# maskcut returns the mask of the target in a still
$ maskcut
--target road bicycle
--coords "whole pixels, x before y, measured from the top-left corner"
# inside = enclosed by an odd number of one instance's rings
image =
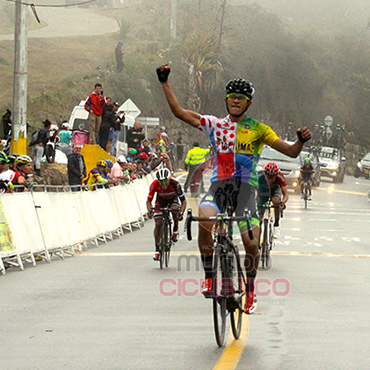
[[[246,308],[246,293],[245,278],[240,260],[239,250],[232,240],[232,222],[248,221],[249,237],[253,240],[253,235],[251,229],[251,219],[250,212],[246,212],[244,216],[233,217],[229,207],[227,213],[220,213],[213,217],[194,217],[191,210],[189,208],[185,224],[185,228],[188,240],[192,241],[191,228],[192,221],[210,221],[214,222],[213,271],[212,283],[213,291],[212,297],[213,301],[213,317],[215,336],[217,344],[221,347],[225,345],[226,331],[226,318],[230,314],[230,322],[234,338],[237,339],[240,337],[242,325],[242,316]]]
[[[305,208],[306,210],[308,206],[309,194],[309,185],[307,180],[304,180],[304,181],[303,198],[305,206]]]
[[[167,207],[159,208],[161,207],[152,207],[151,211],[157,210],[162,212],[162,223],[160,233],[159,247],[159,251],[160,257],[159,256],[160,270],[164,267],[168,268],[169,265],[171,248],[174,243],[173,240],[172,221],[171,212],[179,212],[179,210],[172,210]]]
[[[282,205],[274,206],[270,198],[266,203],[261,206],[264,211],[261,223],[260,238],[259,242],[260,256],[261,265],[262,269],[266,269],[271,267],[271,257],[270,252],[273,248],[275,243],[274,242],[273,234],[274,212],[274,208],[281,208]],[[283,217],[283,210],[281,210],[281,217]]]

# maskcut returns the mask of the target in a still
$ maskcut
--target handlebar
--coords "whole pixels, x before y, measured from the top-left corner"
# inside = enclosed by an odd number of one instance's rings
[[[187,214],[184,227],[187,235],[187,239],[190,241],[192,240],[191,227],[191,223],[194,221],[202,222],[200,221],[209,221],[214,222],[219,225],[225,221],[229,221],[233,222],[234,221],[239,222],[246,221],[248,225],[248,231],[249,237],[252,241],[254,238],[251,228],[251,224],[250,220],[251,218],[249,210],[244,216],[229,216],[222,214],[217,214],[216,216],[206,217],[196,217],[192,215],[192,211],[189,207]]]
[[[278,205],[276,206],[271,203],[273,202],[269,202],[267,203],[266,203],[261,206],[259,206],[260,208],[265,209],[273,208],[276,209],[281,208],[281,218],[283,218],[283,202],[282,202]]]
[[[173,209],[166,207],[151,207],[150,210],[152,211],[156,210],[161,211],[178,212],[182,212],[181,211],[180,209]]]

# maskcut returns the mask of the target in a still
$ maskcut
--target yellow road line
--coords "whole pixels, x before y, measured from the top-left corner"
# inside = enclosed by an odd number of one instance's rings
[[[317,252],[311,252],[289,251],[271,251],[271,255],[290,256],[319,256],[326,257],[349,258],[357,258],[370,259],[370,254],[349,254],[339,253]],[[81,255],[88,257],[141,257],[152,256],[153,252],[100,252],[82,252]],[[170,255],[199,255],[199,251],[173,251]],[[239,255],[245,255],[245,251],[241,251]]]
[[[246,344],[249,333],[249,323],[248,316],[243,316],[241,334],[239,339],[235,340],[231,330],[229,334],[227,343],[225,348],[220,358],[213,369],[214,370],[234,370],[237,366],[239,362],[242,352]]]

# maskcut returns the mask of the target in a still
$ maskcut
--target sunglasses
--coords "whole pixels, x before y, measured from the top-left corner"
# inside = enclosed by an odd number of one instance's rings
[[[225,96],[227,97],[227,98],[234,101],[237,100],[242,101],[247,100],[249,101],[250,99],[246,96],[242,94],[231,93]]]

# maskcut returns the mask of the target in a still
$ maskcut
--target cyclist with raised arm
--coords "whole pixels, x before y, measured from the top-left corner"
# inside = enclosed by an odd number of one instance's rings
[[[309,158],[308,157],[304,159],[304,163],[301,167],[300,171],[299,180],[301,191],[301,198],[304,198],[304,185],[307,181],[309,193],[308,200],[311,200],[312,195],[311,192],[313,181],[313,176],[315,172],[314,168],[313,167]]]
[[[177,242],[179,237],[178,224],[183,218],[183,214],[186,208],[186,200],[179,182],[172,178],[169,169],[163,168],[156,171],[156,178],[150,186],[147,201],[147,207],[149,218],[153,217],[153,213],[151,209],[153,200],[156,193],[155,207],[162,208],[168,207],[173,211],[172,215],[174,223],[173,230],[173,241]],[[154,261],[158,261],[160,257],[159,250],[160,232],[162,224],[163,218],[161,210],[154,210],[155,230],[154,228],[155,248],[155,253],[153,257]],[[181,205],[179,204],[179,200],[181,201]]]
[[[279,238],[280,234],[280,228],[279,223],[281,210],[286,208],[286,203],[289,199],[286,182],[284,176],[281,172],[276,163],[272,162],[268,162],[265,167],[264,170],[258,173],[258,188],[259,198],[258,207],[260,220],[262,219],[264,210],[263,205],[267,203],[270,198],[274,207],[274,225],[273,238]]]
[[[216,216],[219,212],[223,202],[225,186],[234,188],[234,202],[235,216],[243,216],[246,208],[251,211],[254,239],[249,239],[247,222],[240,222],[239,226],[244,247],[246,251],[245,265],[247,276],[246,288],[247,294],[246,314],[255,312],[257,302],[254,293],[254,282],[256,277],[259,261],[258,241],[259,237],[259,222],[256,201],[256,189],[258,185],[256,167],[263,144],[268,145],[282,153],[291,157],[297,157],[301,151],[305,142],[311,138],[311,134],[307,128],[297,130],[298,139],[292,144],[281,140],[271,128],[247,116],[246,113],[252,102],[255,90],[251,82],[240,79],[231,80],[226,86],[225,99],[226,107],[229,114],[224,118],[200,114],[183,108],[180,104],[168,81],[170,70],[169,65],[163,65],[157,68],[157,75],[172,113],[179,119],[209,135],[215,154],[213,161],[214,165],[210,188],[201,201],[199,208],[199,217],[206,217]],[[206,297],[212,297],[213,293],[212,280],[213,271],[212,262],[213,249],[212,222],[200,222],[199,227],[198,243],[205,272],[205,280],[202,292]]]

